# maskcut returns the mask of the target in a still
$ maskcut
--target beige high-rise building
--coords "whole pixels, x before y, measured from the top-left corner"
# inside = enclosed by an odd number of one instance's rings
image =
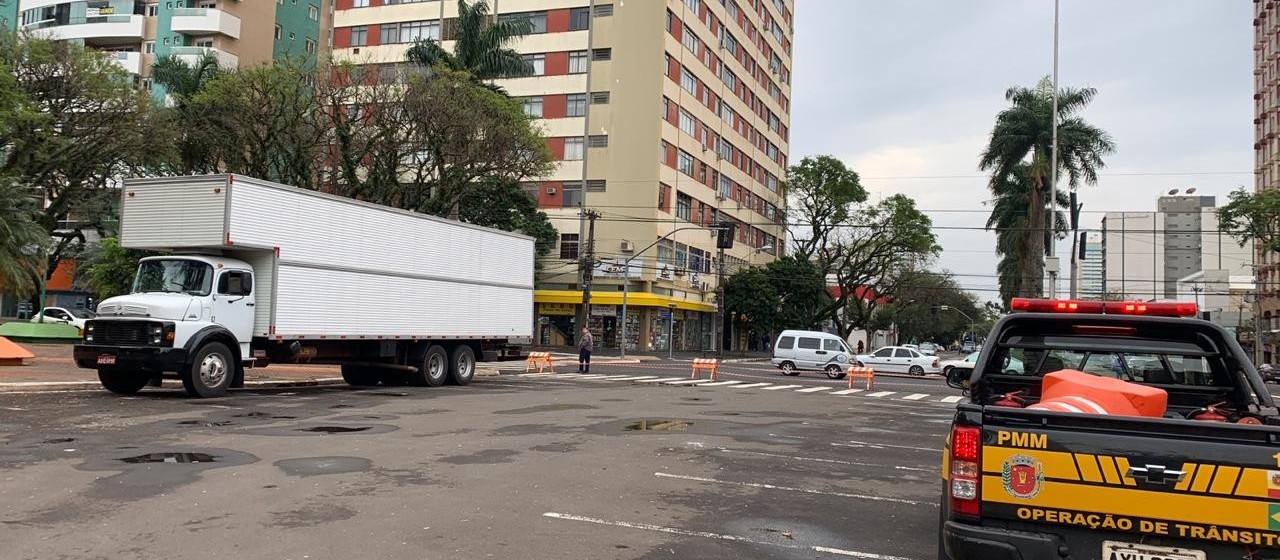
[[[1280,188],[1280,139],[1276,136],[1280,127],[1280,9],[1274,2],[1254,0],[1255,110],[1255,191]],[[1263,333],[1263,361],[1272,363],[1276,348],[1275,334],[1269,336],[1264,333],[1280,331],[1280,256],[1273,252],[1257,255],[1255,272],[1261,292],[1261,329]]]
[[[595,271],[589,320],[598,347],[615,348],[621,343],[623,281],[627,282],[626,336],[631,350],[697,350],[713,348],[718,263],[715,232],[707,228],[720,219],[737,223],[735,247],[726,251],[725,273],[775,259],[786,242],[784,177],[789,149],[794,0],[490,0],[498,18],[528,18],[535,32],[513,46],[535,67],[536,76],[498,81],[510,95],[523,99],[527,113],[537,118],[557,165],[554,174],[529,187],[560,233],[559,244],[542,263],[535,299],[539,321],[536,344],[569,344],[580,328],[574,320],[583,300],[577,262],[588,251],[587,211],[599,213],[595,225]],[[442,39],[452,49],[449,32],[458,13],[456,0],[337,0],[334,22],[334,57],[359,63],[389,65],[403,63],[407,49],[419,38]],[[738,346],[749,334],[730,327]]]

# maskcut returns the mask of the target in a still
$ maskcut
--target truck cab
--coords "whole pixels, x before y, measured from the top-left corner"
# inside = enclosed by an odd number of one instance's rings
[[[100,380],[107,389],[119,393],[135,393],[147,384],[157,384],[165,373],[177,374],[189,390],[200,394],[217,392],[242,384],[246,358],[252,355],[250,350],[255,316],[254,271],[246,262],[229,258],[193,254],[151,257],[141,260],[130,294],[107,299],[98,305],[98,317],[86,323],[83,343],[76,346],[74,353],[78,366],[98,370]]]

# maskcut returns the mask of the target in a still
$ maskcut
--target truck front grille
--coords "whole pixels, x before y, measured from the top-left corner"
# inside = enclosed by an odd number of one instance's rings
[[[148,335],[151,328],[159,324],[148,321],[125,321],[97,320],[92,323],[94,327],[93,334],[95,344],[138,346],[147,346],[149,341]]]

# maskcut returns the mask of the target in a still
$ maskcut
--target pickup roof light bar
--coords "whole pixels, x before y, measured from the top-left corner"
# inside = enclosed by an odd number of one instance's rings
[[[1127,315],[1178,317],[1192,317],[1198,315],[1198,307],[1195,303],[1175,302],[1135,302],[1059,300],[1045,299],[1015,298],[1011,300],[1010,306],[1013,311],[1051,313],[1097,313]]]

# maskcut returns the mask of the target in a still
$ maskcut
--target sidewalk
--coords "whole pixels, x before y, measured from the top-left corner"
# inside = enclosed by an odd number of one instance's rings
[[[620,350],[616,348],[597,348],[592,355],[592,363],[631,363],[668,360],[668,351],[642,351],[628,350],[625,359],[620,358]],[[770,352],[735,352],[725,352],[724,363],[768,361],[772,356]],[[537,347],[530,350],[537,351],[551,352],[557,360],[572,358],[576,363],[577,355],[577,348],[567,347]],[[672,361],[691,361],[695,358],[705,358],[714,357],[714,351],[675,351],[670,353]]]

